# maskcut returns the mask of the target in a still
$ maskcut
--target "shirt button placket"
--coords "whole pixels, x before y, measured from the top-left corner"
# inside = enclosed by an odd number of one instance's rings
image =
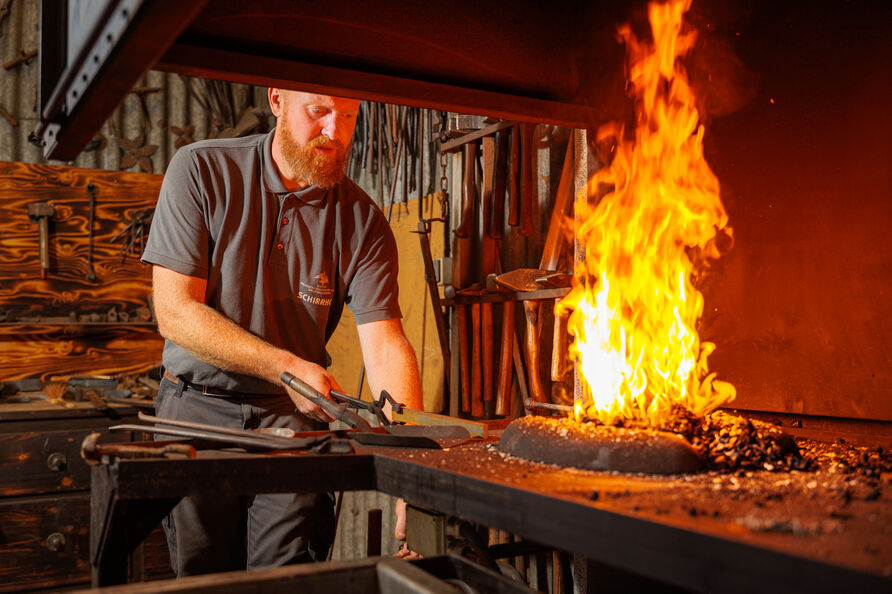
[[[284,251],[284,244],[281,240],[284,234],[284,230],[283,227],[289,224],[290,221],[288,217],[283,215],[281,219],[280,236],[280,240],[276,244],[276,249],[280,251]],[[285,202],[284,206],[287,207],[290,200],[292,200],[294,196],[290,195],[285,198]]]

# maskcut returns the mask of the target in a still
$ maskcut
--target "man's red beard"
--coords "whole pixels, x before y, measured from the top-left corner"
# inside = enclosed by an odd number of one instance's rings
[[[277,134],[281,132],[280,145],[284,157],[292,169],[292,174],[298,179],[328,190],[341,181],[344,174],[349,150],[336,140],[332,140],[325,136],[321,135],[314,138],[305,145],[301,145],[290,133],[284,114],[282,124],[277,130]],[[317,146],[331,149],[327,151],[317,150]]]

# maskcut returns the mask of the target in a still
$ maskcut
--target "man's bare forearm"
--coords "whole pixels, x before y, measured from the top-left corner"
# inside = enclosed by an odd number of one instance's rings
[[[381,390],[385,390],[397,400],[409,407],[418,410],[423,409],[422,393],[415,352],[405,335],[399,320],[388,320],[359,327],[361,344],[367,371],[368,382],[374,398],[380,395]]]
[[[159,324],[159,331],[164,337],[190,352],[200,359],[222,370],[246,374],[262,378],[277,385],[280,371],[294,368],[299,358],[287,351],[275,347],[240,327],[220,313],[205,304],[194,301],[184,301],[162,313],[156,310]]]

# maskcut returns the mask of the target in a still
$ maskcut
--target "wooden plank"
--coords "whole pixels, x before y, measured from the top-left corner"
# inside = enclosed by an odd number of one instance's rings
[[[72,315],[93,314],[106,323],[113,309],[118,320],[116,325],[69,325],[0,323],[0,349],[5,354],[0,363],[0,382],[38,376],[43,379],[54,374],[117,374],[142,372],[158,364],[163,342],[150,324],[129,326],[121,319],[123,314],[134,323],[150,304],[151,268],[138,262],[138,256],[128,255],[120,262],[121,243],[111,240],[125,228],[133,213],[154,207],[163,176],[23,163],[0,163],[0,235],[5,239],[0,247],[0,320],[40,316],[66,319]],[[37,225],[27,216],[27,204],[40,201],[55,205],[55,214],[50,223],[50,269],[48,279],[39,279]],[[89,208],[88,183],[96,186],[93,231],[93,261],[98,282],[87,282],[87,264]]]

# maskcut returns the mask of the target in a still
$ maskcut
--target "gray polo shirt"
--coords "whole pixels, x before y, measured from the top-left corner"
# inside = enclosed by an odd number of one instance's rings
[[[325,344],[337,325],[345,304],[350,308],[358,324],[401,317],[397,284],[398,261],[395,240],[383,213],[365,193],[347,178],[329,191],[313,186],[292,194],[283,185],[270,155],[273,133],[242,138],[200,141],[180,148],[166,171],[142,261],[188,275],[207,279],[206,303],[250,332],[309,361],[327,366]],[[250,376],[223,371],[200,360],[176,344],[166,340],[163,352],[163,364],[170,372],[193,383],[248,393],[285,392],[281,387]]]

